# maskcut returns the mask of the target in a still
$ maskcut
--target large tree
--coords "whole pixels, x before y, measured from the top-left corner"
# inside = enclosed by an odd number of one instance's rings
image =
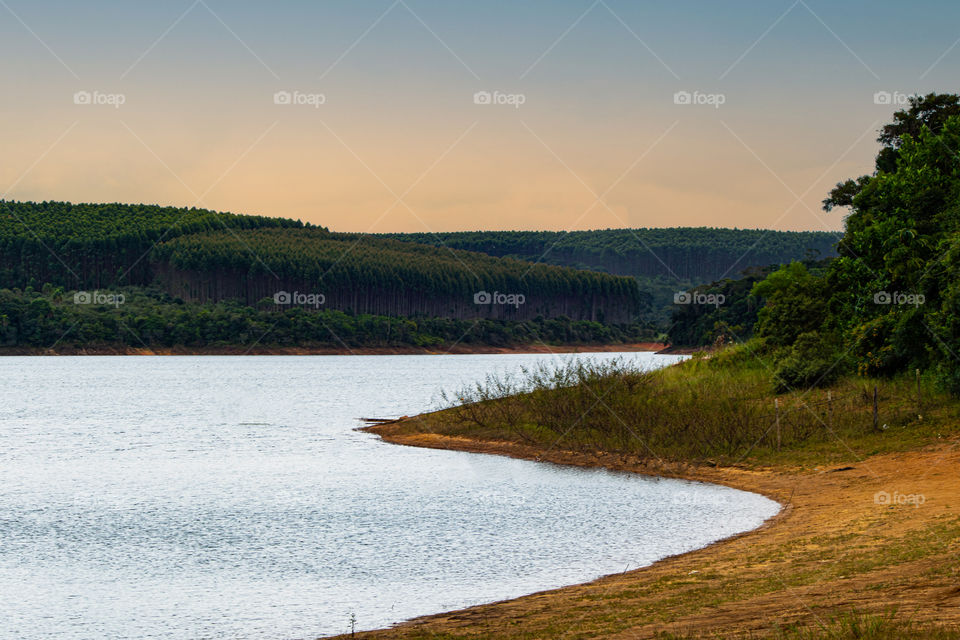
[[[949,118],[960,115],[960,96],[953,94],[943,94],[931,93],[924,96],[910,96],[909,107],[894,113],[892,122],[883,127],[877,140],[882,146],[876,158],[874,175],[884,172],[894,172],[903,142],[907,137],[915,139],[924,131],[939,135]],[[851,206],[854,198],[862,189],[872,176],[861,176],[837,184],[823,202],[824,210],[829,211],[838,206]]]
[[[850,207],[837,257],[821,277],[813,278],[798,267],[784,268],[756,286],[754,292],[767,300],[767,307],[761,312],[757,331],[782,358],[783,378],[812,383],[806,363],[814,355],[826,366],[830,361],[823,350],[814,354],[816,344],[830,346],[837,368],[851,363],[861,374],[892,375],[915,368],[936,371],[940,380],[953,391],[960,394],[960,173],[960,96],[932,94],[912,100],[910,108],[896,113],[893,122],[882,129],[875,173],[839,184],[824,204],[827,209],[842,205]]]

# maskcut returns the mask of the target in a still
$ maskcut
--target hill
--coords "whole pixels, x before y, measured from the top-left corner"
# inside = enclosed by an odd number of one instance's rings
[[[107,340],[121,325],[90,310],[64,307],[74,291],[84,300],[91,290],[122,295],[131,312],[135,306],[140,315],[124,318],[123,327],[139,326],[138,336],[145,345],[152,339],[162,346],[245,343],[241,336],[270,333],[279,344],[329,344],[334,323],[360,346],[391,344],[446,344],[462,339],[501,345],[512,341],[591,342],[652,340],[664,329],[674,292],[697,282],[676,277],[699,278],[743,261],[779,262],[829,249],[830,234],[700,229],[616,230],[564,234],[555,232],[496,232],[380,235],[337,233],[299,221],[198,209],[143,205],[0,201],[0,289],[5,289],[2,344],[40,347],[77,321],[90,329],[74,346]],[[430,324],[399,330],[388,318],[445,319],[453,324]],[[319,315],[312,320],[299,319],[301,328],[279,320],[296,311]],[[177,317],[192,329],[178,332],[167,326]],[[370,323],[322,314],[336,313],[349,317],[370,316]],[[481,319],[495,324],[470,325]]]
[[[642,299],[632,279],[363,235],[337,233],[293,220],[149,205],[1,202],[0,207],[0,346],[11,348],[97,348],[256,345],[263,347],[308,345],[338,348],[478,344],[635,342],[652,336],[636,323]]]
[[[108,204],[76,204],[55,201],[35,202],[0,201],[0,287],[22,287],[32,280],[37,283],[50,283],[78,288],[101,288],[123,284],[144,284],[151,279],[150,264],[146,259],[156,243],[183,235],[216,229],[238,230],[271,227],[304,227],[302,223],[288,219],[241,215],[194,208],[161,207],[156,205]]]
[[[697,227],[693,228],[615,229],[564,232],[532,231],[422,233],[385,235],[401,240],[480,252],[490,255],[605,272],[641,278],[666,278],[680,282],[686,281],[698,284],[735,276],[748,267],[785,263],[819,256],[823,258],[836,256],[834,245],[842,234],[826,232],[803,232]]]
[[[520,320],[558,317],[618,324],[634,321],[639,309],[639,293],[631,279],[575,269],[526,263],[521,261],[358,234],[342,234],[313,229],[258,229],[237,233],[222,231],[183,236],[160,244],[153,253],[158,282],[173,295],[192,301],[241,300],[250,305],[280,290],[323,293],[326,307],[385,315],[463,318],[484,317]]]

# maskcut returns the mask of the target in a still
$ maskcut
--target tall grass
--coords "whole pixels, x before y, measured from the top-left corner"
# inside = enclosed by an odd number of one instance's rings
[[[440,429],[491,438],[501,438],[554,447],[614,451],[651,457],[732,462],[774,456],[781,452],[817,448],[850,453],[850,443],[882,451],[895,442],[936,431],[947,415],[956,416],[955,404],[924,384],[922,406],[918,405],[915,383],[912,379],[879,380],[845,377],[829,389],[796,390],[777,396],[771,383],[772,369],[742,346],[708,358],[698,358],[661,370],[644,372],[621,360],[603,363],[577,359],[555,368],[545,365],[523,370],[518,377],[491,377],[446,399],[453,406],[441,416]],[[878,391],[878,425],[874,429],[873,406],[874,385]]]

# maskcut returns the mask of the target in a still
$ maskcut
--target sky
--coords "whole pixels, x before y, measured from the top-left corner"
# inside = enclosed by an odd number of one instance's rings
[[[844,212],[824,213],[819,204],[834,183],[871,171],[878,130],[910,93],[955,92],[960,71],[960,3],[922,0],[907,4],[882,0],[631,1],[623,0],[319,0],[314,2],[221,0],[105,1],[0,0],[0,137],[0,193],[4,199],[152,203],[296,218],[340,231],[374,232],[694,226],[815,230],[840,230]]]

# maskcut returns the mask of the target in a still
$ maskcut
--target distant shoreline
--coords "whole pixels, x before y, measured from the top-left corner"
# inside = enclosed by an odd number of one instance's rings
[[[535,344],[504,346],[459,344],[452,347],[431,348],[406,345],[387,347],[261,347],[247,348],[239,346],[205,347],[198,348],[182,347],[156,348],[114,347],[81,347],[25,348],[12,347],[0,348],[0,356],[115,356],[119,355],[176,356],[214,355],[221,356],[264,355],[444,355],[483,354],[511,354],[614,352],[651,352],[682,353],[686,351],[673,349],[662,343],[650,342],[639,343],[555,345]]]

